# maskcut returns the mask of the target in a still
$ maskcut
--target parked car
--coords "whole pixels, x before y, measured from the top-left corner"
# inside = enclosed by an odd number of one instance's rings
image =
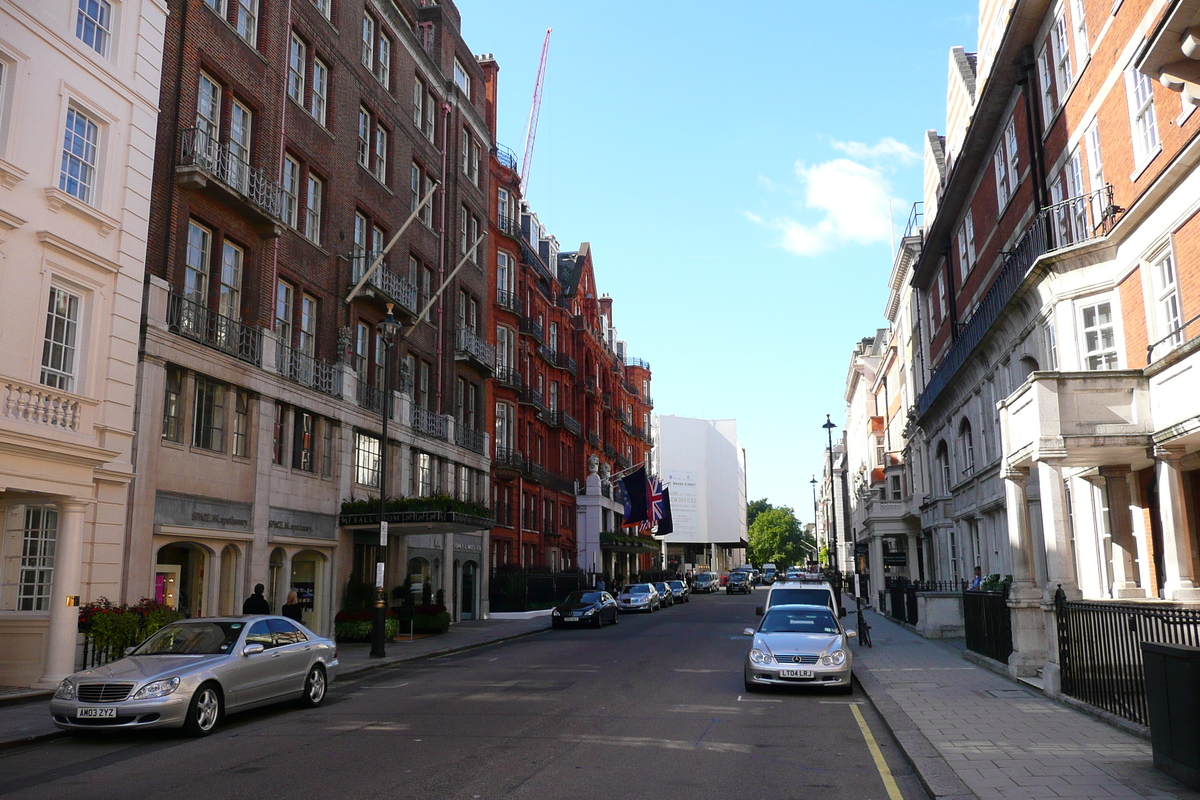
[[[183,728],[192,736],[211,734],[226,713],[293,699],[310,708],[320,705],[339,667],[336,643],[289,619],[272,615],[236,618],[207,618],[178,621],[164,626],[118,661],[76,673],[61,681],[49,706],[55,726],[73,732],[103,729]]]
[[[577,627],[586,624],[599,628],[609,622],[617,625],[619,612],[616,600],[606,591],[575,591],[568,595],[564,602],[551,611],[551,624],[552,628]]]
[[[825,605],[836,615],[843,616],[835,591],[830,583],[823,580],[792,580],[775,583],[769,588],[764,606],[757,607],[756,612],[761,616],[766,611],[777,605],[794,604]]]
[[[851,674],[852,654],[848,641],[856,636],[856,631],[845,629],[826,605],[778,605],[768,610],[757,628],[745,628],[742,633],[753,638],[744,661],[744,686],[747,691],[756,691],[764,686],[799,685],[817,685],[834,689],[847,694],[853,691]]]
[[[742,593],[749,594],[753,592],[753,586],[751,585],[749,573],[742,571],[735,571],[729,575],[728,583],[726,585],[726,593],[730,595],[734,593]]]
[[[693,580],[691,590],[694,593],[710,593],[718,590],[719,584],[718,576],[710,572],[705,572],[697,575]]]
[[[659,582],[654,584],[654,588],[660,596],[662,605],[667,607],[675,605],[675,598],[674,594],[669,586],[666,582]]]
[[[690,590],[688,586],[685,582],[678,580],[666,582],[671,591],[675,602],[690,602]]]
[[[653,586],[647,583],[629,584],[622,589],[617,598],[618,610],[623,611],[641,611],[652,612],[658,610],[661,606],[661,599]]]

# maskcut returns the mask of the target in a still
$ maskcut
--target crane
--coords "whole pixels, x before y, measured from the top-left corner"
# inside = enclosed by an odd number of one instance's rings
[[[525,147],[519,175],[523,189],[528,185],[528,178],[531,166],[536,134],[540,112],[541,99],[552,29],[548,28],[545,34],[534,90],[527,127]]]

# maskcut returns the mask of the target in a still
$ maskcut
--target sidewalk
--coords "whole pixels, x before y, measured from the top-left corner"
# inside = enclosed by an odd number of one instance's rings
[[[339,680],[382,667],[407,661],[444,655],[535,633],[550,628],[549,615],[526,620],[473,620],[456,624],[445,634],[417,638],[410,642],[405,639],[386,644],[386,657],[379,659],[369,658],[370,644],[339,644]],[[42,693],[0,704],[0,749],[31,743],[63,735],[51,722],[48,708],[49,694]]]
[[[874,648],[854,644],[853,672],[915,768],[923,784],[934,798],[1088,798],[1122,797],[1200,800],[1200,795],[1153,769],[1151,744],[1051,700],[1035,690],[1010,681],[962,658],[962,650],[947,641],[927,640],[876,613],[864,610],[871,632]],[[853,614],[844,620],[853,628]]]

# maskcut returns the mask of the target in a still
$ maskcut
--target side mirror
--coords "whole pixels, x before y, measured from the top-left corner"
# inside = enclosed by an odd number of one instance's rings
[[[762,606],[757,606],[756,609],[756,615],[759,616],[763,616],[764,612],[764,610]]]
[[[857,638],[857,634],[856,630],[850,629],[845,631],[846,639],[853,639]]]
[[[753,636],[755,633],[755,629],[747,627],[743,629],[742,634],[748,636]]]
[[[123,656],[129,656],[136,648],[136,646],[126,647],[123,651]]]
[[[264,645],[259,643],[248,644],[243,650],[242,653],[246,657],[263,653],[265,649]]]

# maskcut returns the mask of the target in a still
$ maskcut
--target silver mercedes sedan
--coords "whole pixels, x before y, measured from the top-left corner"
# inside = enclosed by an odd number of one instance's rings
[[[743,634],[754,637],[744,663],[744,683],[746,691],[756,691],[765,686],[803,685],[830,687],[848,695],[853,691],[851,674],[852,654],[848,641],[856,637],[856,631],[845,629],[827,606],[807,605],[776,605],[768,610],[757,628],[745,628]]]
[[[225,714],[290,699],[312,708],[323,702],[329,682],[335,679],[339,665],[336,643],[287,618],[274,616],[223,617],[178,621],[163,627],[119,660],[71,675],[60,683],[49,706],[56,727],[70,731],[94,731],[101,729],[183,728],[189,735],[202,736],[212,732]]]

